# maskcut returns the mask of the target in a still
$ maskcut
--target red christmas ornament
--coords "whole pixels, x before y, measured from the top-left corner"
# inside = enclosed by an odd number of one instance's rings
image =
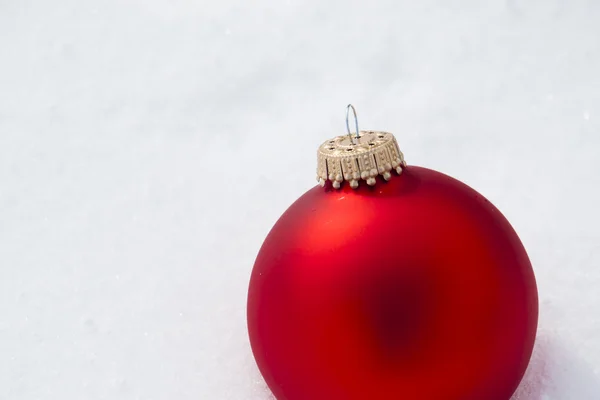
[[[248,298],[248,327],[253,353],[266,382],[278,400],[508,400],[517,387],[529,362],[536,333],[538,312],[537,291],[534,275],[525,249],[509,222],[490,202],[470,187],[442,173],[415,166],[406,166],[393,135],[381,132],[361,132],[356,138],[338,137],[321,145],[319,152],[319,172],[322,185],[305,192],[279,219],[267,237],[257,257],[251,277]]]

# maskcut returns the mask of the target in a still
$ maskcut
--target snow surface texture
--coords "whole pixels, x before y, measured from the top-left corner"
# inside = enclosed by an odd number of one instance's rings
[[[248,278],[258,249],[275,220],[300,195],[314,184],[316,149],[323,140],[345,132],[344,115],[347,102],[357,105],[361,128],[394,131],[409,163],[443,171],[473,186],[503,210],[524,241],[537,273],[541,310],[538,342],[530,369],[515,399],[600,400],[600,212],[600,181],[597,162],[600,145],[600,0],[412,1],[321,1],[63,0],[57,1],[1,0],[0,13],[0,399],[160,399],[263,400],[271,398],[255,366],[246,334],[245,305]]]

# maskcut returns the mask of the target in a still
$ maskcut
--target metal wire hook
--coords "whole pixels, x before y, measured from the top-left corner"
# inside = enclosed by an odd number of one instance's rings
[[[353,139],[352,136],[349,125],[349,113],[350,109],[352,109],[354,116],[355,121],[356,137],[357,139],[360,138],[358,125],[357,114],[355,109],[353,105],[352,104],[348,104],[346,111],[346,124],[348,135],[352,144],[355,144]]]

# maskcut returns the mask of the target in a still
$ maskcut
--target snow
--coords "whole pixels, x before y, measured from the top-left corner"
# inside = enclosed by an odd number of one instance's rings
[[[409,163],[441,170],[470,184],[496,204],[515,226],[530,254],[538,280],[541,310],[538,343],[527,376],[514,399],[600,399],[600,235],[599,231],[600,177],[596,170],[600,139],[600,2],[592,0],[328,1],[57,0],[4,0],[0,10],[0,399],[178,399],[265,400],[270,397],[252,359],[245,328],[245,295],[254,258],[268,230],[292,201],[314,184],[315,150],[323,140],[345,132],[345,106],[350,101],[356,106],[361,127],[395,132]]]

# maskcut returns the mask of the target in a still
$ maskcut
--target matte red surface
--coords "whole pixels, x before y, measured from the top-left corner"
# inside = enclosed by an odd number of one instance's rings
[[[441,173],[409,165],[401,175],[370,188],[363,183],[356,191],[346,185],[340,190],[316,187],[308,191],[286,211],[266,238],[255,263],[248,293],[248,328],[255,359],[266,381],[278,400],[372,400],[395,399],[418,400],[508,400],[520,382],[530,358],[537,328],[538,307],[536,284],[529,259],[517,235],[502,214],[485,198],[464,184]]]

